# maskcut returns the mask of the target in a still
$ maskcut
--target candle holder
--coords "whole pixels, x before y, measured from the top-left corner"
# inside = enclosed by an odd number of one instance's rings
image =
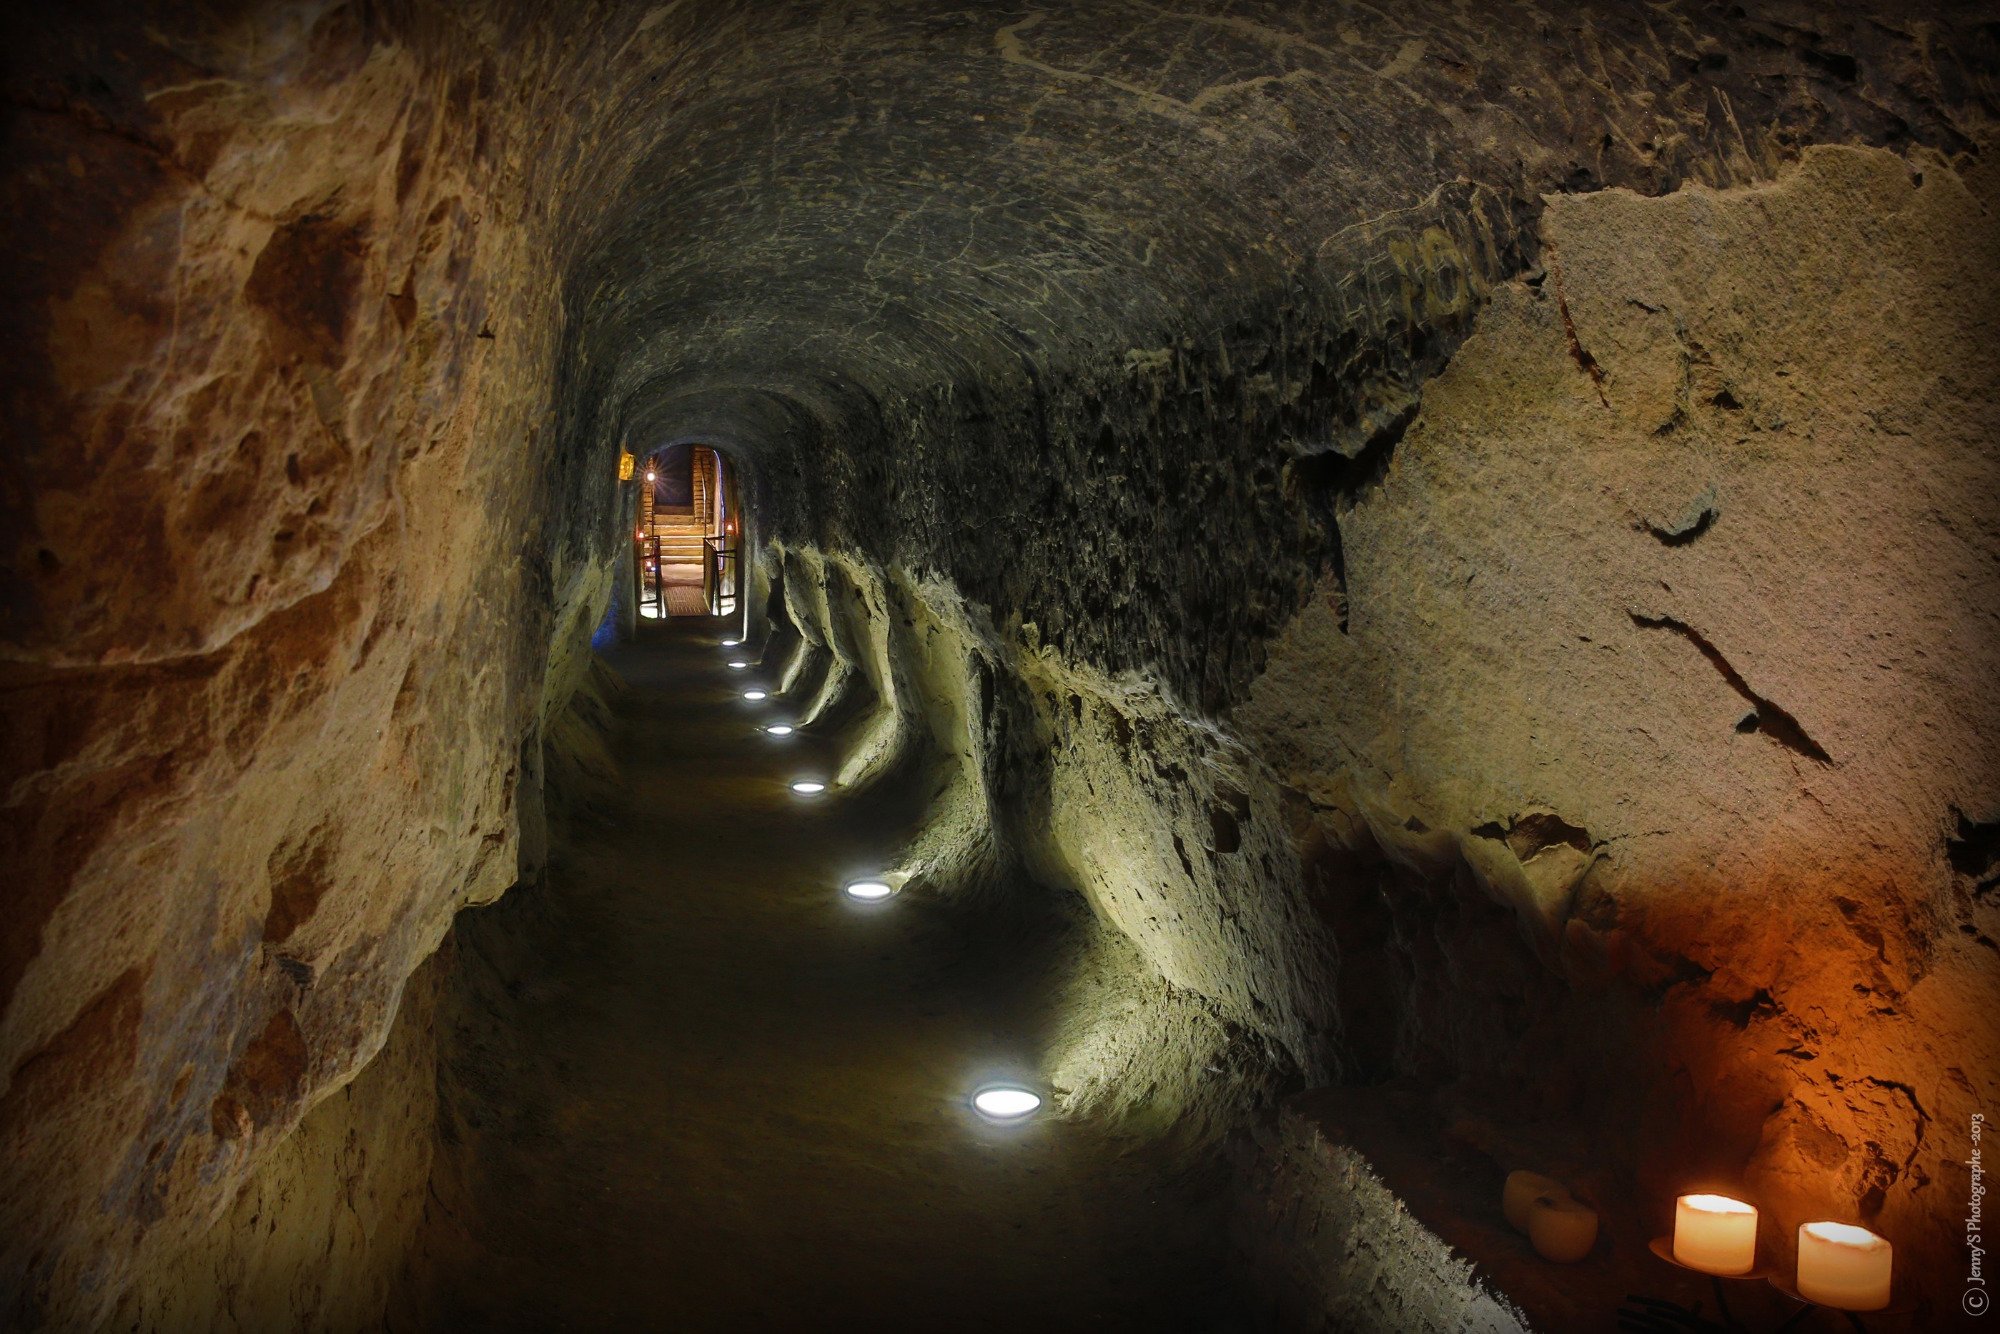
[[[1865,1312],[1823,1306],[1802,1295],[1774,1269],[1760,1265],[1744,1275],[1719,1275],[1685,1265],[1674,1257],[1671,1237],[1655,1237],[1648,1246],[1654,1255],[1674,1267],[1709,1278],[1720,1319],[1711,1322],[1697,1311],[1657,1298],[1631,1296],[1619,1314],[1619,1329],[1652,1334],[1671,1334],[1678,1331],[1701,1334],[1719,1330],[1734,1334],[1748,1334],[1748,1328],[1730,1311],[1724,1280],[1763,1281],[1799,1306],[1774,1328],[1771,1334],[1786,1334],[1818,1308],[1839,1313],[1860,1334],[1869,1334],[1862,1316],[1893,1317],[1914,1314],[1918,1305],[1899,1287],[1888,1306]]]
[[[1724,1329],[1741,1330],[1745,1328],[1735,1317],[1728,1306],[1724,1281],[1742,1281],[1775,1280],[1775,1272],[1761,1265],[1754,1265],[1750,1271],[1739,1275],[1721,1275],[1684,1264],[1674,1256],[1673,1240],[1671,1236],[1655,1237],[1648,1245],[1654,1255],[1669,1264],[1690,1273],[1699,1274],[1709,1278]]]
[[[1767,1275],[1767,1280],[1774,1289],[1791,1300],[1801,1304],[1801,1308],[1791,1319],[1796,1321],[1815,1308],[1838,1312],[1843,1315],[1854,1329],[1865,1334],[1868,1328],[1861,1317],[1903,1316],[1915,1313],[1917,1304],[1906,1291],[1893,1291],[1889,1305],[1866,1311],[1857,1311],[1844,1308],[1825,1306],[1802,1295],[1794,1285],[1775,1273]]]

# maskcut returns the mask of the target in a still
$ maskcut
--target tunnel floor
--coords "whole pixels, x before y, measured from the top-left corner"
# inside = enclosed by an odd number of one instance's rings
[[[987,929],[919,886],[874,908],[846,902],[838,885],[891,859],[921,812],[890,794],[793,796],[788,779],[835,766],[807,732],[781,742],[755,730],[787,713],[781,700],[753,707],[738,695],[763,670],[729,671],[717,621],[653,624],[609,659],[628,687],[616,706],[619,788],[576,824],[542,887],[516,891],[461,931],[460,952],[511,957],[509,983],[490,987],[479,1033],[457,1039],[460,1198],[471,1243],[439,1297],[452,1320],[508,1329],[652,1328],[706,1330],[1240,1329],[1223,1274],[1214,1171],[1174,1167],[1162,1153],[1081,1120],[1047,1114],[1025,1126],[985,1126],[965,1103],[980,1077],[1008,1067],[1031,1070],[1054,993],[1031,933]]]

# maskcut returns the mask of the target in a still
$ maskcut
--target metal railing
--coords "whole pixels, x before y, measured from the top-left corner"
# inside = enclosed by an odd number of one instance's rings
[[[711,615],[723,614],[722,602],[723,598],[736,599],[739,595],[738,544],[730,537],[717,536],[704,538],[703,585],[703,601]]]
[[[634,551],[638,591],[637,613],[643,618],[650,605],[655,619],[664,619],[668,613],[665,600],[660,540],[657,536],[641,537],[635,542]]]

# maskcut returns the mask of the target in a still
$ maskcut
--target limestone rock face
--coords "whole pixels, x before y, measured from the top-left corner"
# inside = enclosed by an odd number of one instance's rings
[[[425,1214],[434,1140],[425,1132],[436,1116],[435,992],[448,950],[423,964],[411,978],[384,1048],[355,1079],[325,1099],[265,1158],[224,1215],[191,1239],[164,1228],[150,1233],[138,1256],[134,1275],[106,1329],[200,1329],[249,1333],[288,1328],[355,1330],[379,1328]]]
[[[1381,1072],[1448,1069],[1490,1098],[1509,1087],[1521,1118],[1555,1117],[1605,1161],[1629,1161],[1659,1191],[1710,1173],[1746,1184],[1774,1217],[1773,1242],[1810,1217],[1855,1215],[1895,1238],[1905,1262],[1950,1268],[1973,1114],[2000,1092],[2000,980],[1989,866],[1968,869],[1967,828],[2000,808],[2000,727],[1991,700],[2000,611],[1994,348],[2000,253],[1993,172],[1880,152],[1821,148],[1767,186],[1643,198],[1621,190],[1553,200],[1543,220],[1545,271],[1497,290],[1372,489],[1342,515],[1347,597],[1327,583],[1277,642],[1239,723],[1311,804],[1350,821],[1337,835],[1384,863],[1377,910],[1392,920],[1397,1017],[1371,1058]],[[1512,933],[1468,921],[1439,927],[1419,880],[1504,908]],[[1497,951],[1523,960],[1507,973],[1474,956]],[[1433,932],[1429,966],[1407,938]],[[1659,1099],[1674,1082],[1696,1092],[1687,1102]]]
[[[1270,1],[979,8],[905,4],[249,4],[81,6],[10,18],[5,205],[4,842],[10,889],[0,947],[0,1307],[12,1323],[72,1326],[180,1306],[153,1286],[155,1257],[201,1253],[242,1194],[285,1179],[279,1146],[381,1048],[407,981],[462,908],[533,874],[544,840],[545,753],[625,555],[619,451],[702,439],[744,465],[768,547],[757,573],[861,776],[934,752],[941,804],[922,853],[991,891],[998,864],[1076,896],[1102,928],[1058,1063],[1085,1108],[1140,1118],[1153,1100],[1207,1135],[1283,1084],[1399,1080],[1451,1116],[1477,1105],[1497,1152],[1555,1111],[1641,1211],[1694,1169],[1744,1177],[1781,1217],[1834,1205],[1894,1232],[1915,1273],[1944,1275],[1966,1116],[1994,1093],[1994,391],[1993,29],[1974,5],[1408,4],[1362,13]],[[355,1109],[426,1135],[420,1098]]]
[[[6,180],[8,381],[5,858],[11,883],[0,960],[0,1127],[8,1176],[0,1192],[0,1320],[75,1324],[106,1314],[130,1278],[136,1248],[192,1243],[310,1108],[378,1051],[409,973],[434,949],[459,905],[497,896],[516,880],[517,775],[536,713],[557,599],[602,594],[548,512],[539,448],[557,329],[546,220],[524,209],[532,178],[563,163],[547,120],[500,109],[493,65],[471,47],[382,30],[352,6],[261,7],[198,22],[166,5],[157,14],[45,15],[11,47],[46,57],[14,64]]]

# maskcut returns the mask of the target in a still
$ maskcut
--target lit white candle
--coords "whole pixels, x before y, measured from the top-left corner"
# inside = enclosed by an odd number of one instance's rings
[[[1806,1300],[1831,1308],[1856,1311],[1880,1310],[1890,1302],[1893,1250],[1890,1242],[1866,1229],[1843,1223],[1821,1221],[1802,1224],[1798,1237],[1797,1290]]]
[[[1742,1276],[1755,1269],[1757,1210],[1751,1205],[1722,1195],[1696,1194],[1678,1197],[1673,1243],[1674,1260],[1689,1268],[1721,1276]]]

